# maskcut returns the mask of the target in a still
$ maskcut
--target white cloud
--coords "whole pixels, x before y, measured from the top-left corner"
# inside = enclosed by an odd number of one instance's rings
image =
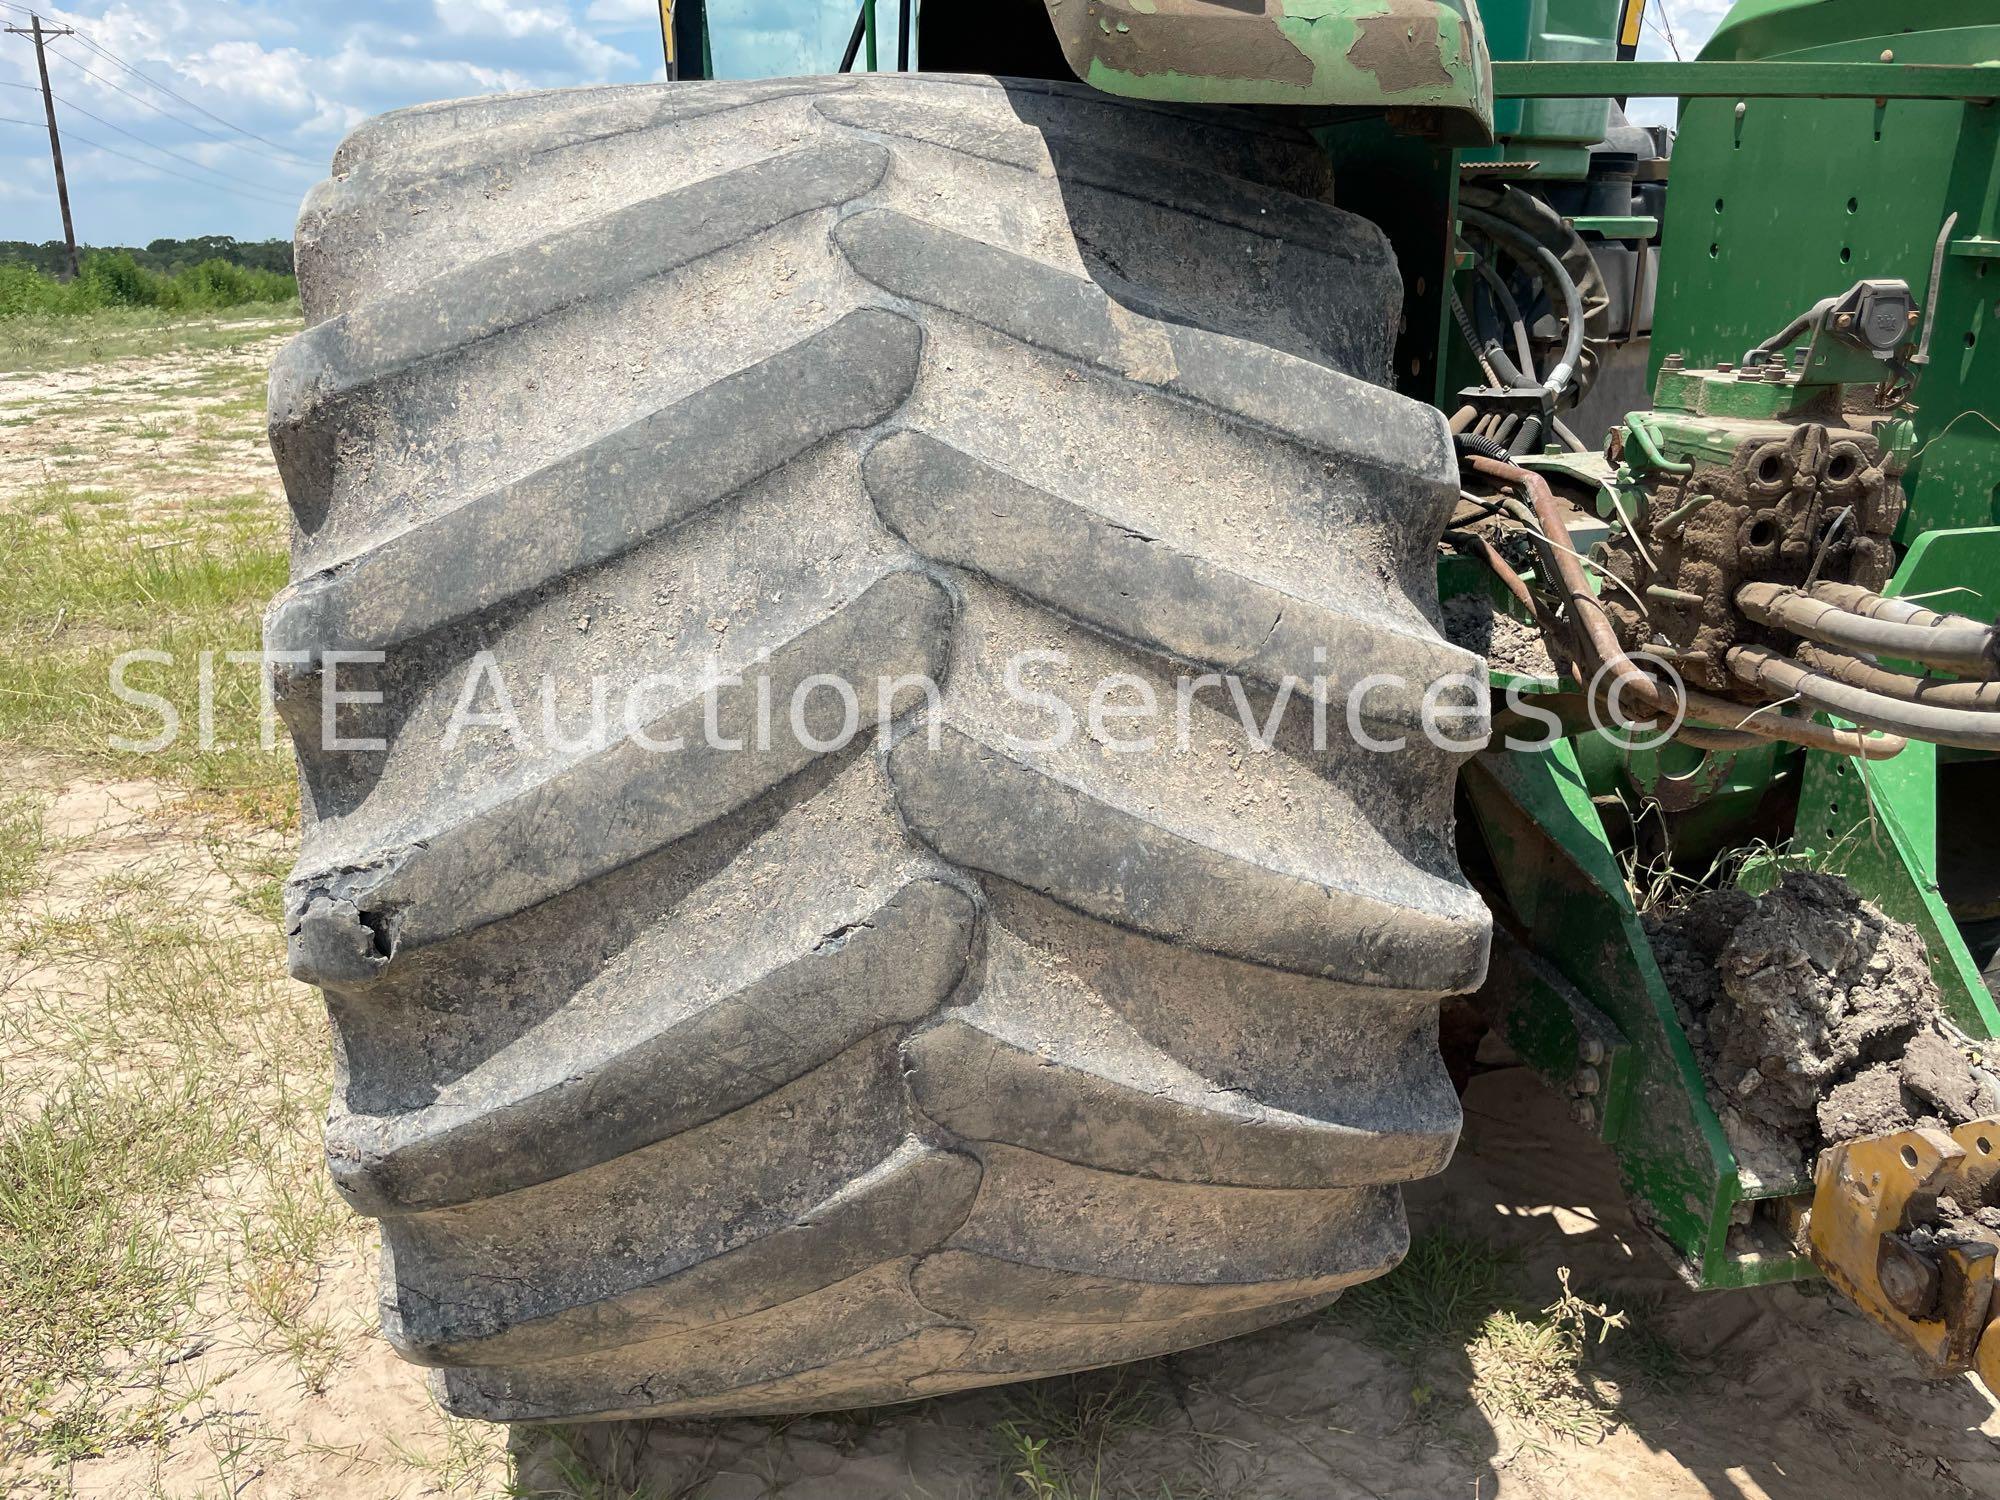
[[[575,61],[590,81],[600,81],[634,65],[634,59],[603,42],[577,24],[566,4],[524,4],[511,0],[434,0],[437,17],[446,35],[488,42],[497,39],[518,42],[550,42]]]

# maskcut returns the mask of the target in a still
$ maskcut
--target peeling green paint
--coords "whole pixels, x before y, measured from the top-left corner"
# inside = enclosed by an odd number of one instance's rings
[[[1067,58],[1082,79],[1105,92],[1131,97],[1184,102],[1316,105],[1422,111],[1434,115],[1433,127],[1449,142],[1490,140],[1492,107],[1489,63],[1473,0],[1267,0],[1262,14],[1212,0],[1095,0],[1058,6],[1049,3]]]

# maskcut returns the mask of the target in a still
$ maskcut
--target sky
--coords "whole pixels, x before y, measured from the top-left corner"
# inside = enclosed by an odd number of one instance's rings
[[[343,0],[338,4],[268,0],[86,0],[60,6],[35,2],[45,26],[71,26],[76,34],[50,43],[48,57],[78,239],[85,244],[143,244],[154,238],[228,234],[245,240],[288,236],[300,201],[346,132],[372,115],[411,104],[496,91],[655,80],[663,76],[656,0]],[[831,71],[853,24],[857,0],[710,0],[716,71],[727,78]],[[44,240],[61,237],[32,45],[25,36],[0,36],[0,239]],[[1727,6],[1727,0],[1670,0],[1668,15],[1682,54],[1691,57]],[[29,0],[0,0],[0,14],[10,26],[28,24]],[[1643,56],[1669,56],[1662,34],[1650,25]],[[881,4],[886,33],[896,7]]]

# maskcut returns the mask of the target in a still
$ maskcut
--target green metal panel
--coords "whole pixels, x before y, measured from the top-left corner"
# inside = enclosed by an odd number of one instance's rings
[[[1397,390],[1419,401],[1438,401],[1448,345],[1445,290],[1449,277],[1458,179],[1452,149],[1421,135],[1404,133],[1380,117],[1320,129],[1314,133],[1333,161],[1336,203],[1376,224],[1389,238],[1401,274],[1404,298],[1392,371]]]
[[[1481,8],[1489,54],[1498,61],[1609,62],[1615,60],[1619,0],[1488,0]],[[1496,98],[1494,108],[1495,146],[1467,150],[1464,161],[1535,161],[1531,176],[1582,177],[1588,169],[1588,147],[1604,138],[1609,118],[1609,91],[1594,98]]]
[[[1572,747],[1564,742],[1543,753],[1487,753],[1466,770],[1466,791],[1503,889],[1512,939],[1536,955],[1611,1022],[1624,1042],[1598,1131],[1615,1152],[1634,1214],[1679,1254],[1690,1282],[1704,1288],[1740,1287],[1815,1275],[1809,1263],[1773,1237],[1750,1247],[1732,1243],[1731,1230],[1740,1202],[1810,1192],[1807,1179],[1750,1184],[1743,1177],[1707,1098],[1706,1089]],[[1570,1084],[1565,1040],[1574,1027],[1573,1008],[1558,988],[1545,983],[1516,983],[1508,1002],[1509,1034],[1530,1044],[1524,1055],[1559,1090]]]
[[[1865,98],[1967,100],[1985,103],[2000,95],[2000,69],[1991,64],[1882,63],[1878,60],[1819,62],[1807,60],[1586,63],[1496,61],[1493,65],[1495,99],[1579,99],[1603,94],[1732,99]]]
[[[2000,1036],[2000,1012],[1940,894],[1937,880],[1938,805],[1935,746],[1914,743],[1891,760],[1867,764],[1814,752],[1806,756],[1794,846],[1812,854],[1815,865],[1845,873],[1860,891],[1892,917],[1911,923],[1922,933],[1945,1006],[1961,1027],[1974,1036]],[[1885,594],[1935,597],[1937,605],[1989,619],[2000,613],[2000,527],[1926,533],[1911,547]]]
[[[1930,365],[1918,390],[1918,456],[1904,480],[1911,504],[1900,534],[1907,540],[1933,529],[1984,526],[2000,520],[2000,435],[1983,416],[2000,411],[2000,276],[1983,247],[2000,239],[2000,105],[1901,96],[1885,82],[1876,97],[1841,99],[1703,98],[1683,104],[1662,253],[1653,356],[1682,352],[1693,366],[1734,359],[1804,308],[1864,277],[1901,277],[1929,303],[1932,257],[1948,216],[1957,213],[1938,288]],[[2000,94],[2000,23],[1991,6],[1960,0],[1886,7],[1833,0],[1743,0],[1695,66],[1791,68],[1806,82],[1836,66],[1877,66],[1886,51],[1906,78],[1934,66],[1964,75],[1954,92]]]
[[[1190,102],[1332,106],[1421,112],[1437,138],[1459,143],[1490,140],[1492,109],[1488,58],[1474,0],[1280,0],[1274,10],[1219,0],[1048,0],[1049,14],[1067,61],[1079,78],[1109,93],[1138,98]]]

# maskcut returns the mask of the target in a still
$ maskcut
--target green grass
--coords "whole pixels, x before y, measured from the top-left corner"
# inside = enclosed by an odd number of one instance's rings
[[[1416,1238],[1403,1262],[1391,1274],[1351,1289],[1327,1314],[1328,1318],[1353,1328],[1361,1337],[1413,1363],[1441,1350],[1463,1348],[1495,1310],[1507,1304],[1516,1294],[1520,1273],[1519,1256],[1465,1230],[1445,1225]]]
[[[87,1378],[102,1350],[155,1336],[187,1296],[187,1286],[157,1212],[141,1212],[221,1166],[241,1143],[226,1113],[185,1087],[177,1093],[94,1086],[80,1079],[30,1119],[0,1127],[0,1308],[9,1333],[5,1360],[20,1361],[41,1380],[72,1381]]]
[[[325,1268],[354,1221],[325,1178],[318,1135],[331,1081],[319,997],[285,978],[277,914],[282,877],[295,851],[292,762],[280,731],[270,752],[260,746],[258,674],[219,655],[257,648],[262,607],[287,578],[281,514],[266,496],[232,492],[173,509],[100,478],[93,489],[54,484],[6,498],[0,518],[0,769],[10,772],[0,796],[0,1329],[0,1491],[65,1493],[69,1466],[137,1447],[211,1452],[207,1492],[233,1493],[293,1441],[222,1405],[217,1385],[253,1363],[289,1372],[299,1391],[325,1390],[366,1333],[345,1300],[324,1298]],[[53,787],[88,778],[155,781],[201,794],[122,821],[115,850],[45,832],[44,809]],[[56,359],[96,340],[130,348],[265,338],[270,330],[169,320],[156,311],[67,318]],[[134,648],[172,652],[171,665],[134,664],[129,687],[163,694],[181,715],[183,735],[156,755],[121,753],[110,739],[151,733],[158,716],[112,693],[110,663]],[[202,391],[250,411],[258,374],[238,360]],[[216,652],[214,744],[198,741],[199,652]],[[24,359],[18,318],[0,321],[0,362]],[[168,424],[142,388],[132,422]],[[89,406],[88,417],[135,393],[126,389]]]
[[[1471,1405],[1541,1439],[1595,1442],[1619,1422],[1628,1391],[1674,1390],[1688,1383],[1694,1371],[1682,1351],[1635,1310],[1572,1292],[1568,1268],[1558,1269],[1559,1290],[1553,1301],[1539,1307],[1525,1295],[1526,1271],[1516,1254],[1460,1227],[1443,1226],[1418,1237],[1398,1270],[1349,1292],[1325,1316],[1400,1359],[1410,1369],[1412,1413],[1422,1423],[1442,1422],[1465,1412],[1437,1399],[1442,1391],[1464,1390]]]
[[[1215,1436],[1196,1429],[1179,1405],[1163,1360],[1031,1382],[1005,1392],[1008,1415],[993,1431],[1005,1495],[1026,1500],[1210,1500],[1239,1490],[1220,1476]]]
[[[287,563],[274,519],[227,503],[184,519],[157,536],[139,540],[114,508],[99,516],[71,498],[0,516],[0,554],[9,557],[9,587],[0,597],[0,744],[126,775],[143,775],[227,801],[246,817],[273,827],[290,827],[295,795],[288,754],[262,745],[260,687],[255,666],[229,664],[226,654],[258,649],[262,606],[286,581]],[[130,699],[138,693],[158,695],[179,718],[173,741],[148,754],[117,746],[153,742],[170,726],[163,708]],[[204,745],[198,724],[203,653],[212,679],[213,733]],[[114,688],[113,667],[126,652],[163,652],[169,660],[132,660],[123,669],[124,698]]]
[[[0,1010],[0,1051],[9,1057],[7,1118],[0,1125],[0,1326],[0,1454],[66,1464],[144,1438],[195,1396],[180,1388],[179,1356],[211,1335],[218,1304],[239,1311],[252,1348],[289,1366],[302,1389],[322,1389],[357,1335],[310,1308],[327,1248],[350,1218],[319,1170],[317,1132],[329,1082],[315,997],[282,979],[276,933],[252,922],[218,924],[201,905],[264,879],[261,858],[236,858],[233,845],[181,844],[104,871],[79,906],[39,907],[32,885],[0,907],[16,971],[53,977],[52,985],[14,990]],[[229,862],[220,891],[205,864],[217,850]]]
[[[227,350],[298,327],[301,314],[296,300],[288,303],[252,303],[197,312],[183,312],[147,307],[114,308],[84,313],[23,313],[0,318],[0,376],[67,369],[118,359],[186,351]],[[0,377],[0,405],[8,399],[6,381]]]
[[[39,799],[30,795],[0,796],[0,906],[18,900],[32,885],[38,870],[44,846],[44,833]]]

